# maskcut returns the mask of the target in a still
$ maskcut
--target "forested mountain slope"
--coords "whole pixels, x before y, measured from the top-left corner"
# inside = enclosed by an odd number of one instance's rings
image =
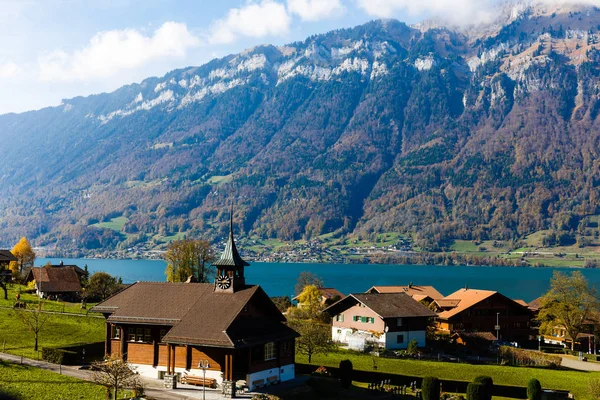
[[[0,116],[0,144],[4,160],[0,165],[0,240],[8,246],[25,234],[37,244],[89,248],[127,246],[180,233],[216,237],[225,233],[227,204],[235,203],[235,221],[242,233],[287,240],[313,237],[328,232],[366,236],[379,232],[413,233],[423,248],[433,248],[448,239],[509,239],[552,226],[569,229],[583,216],[598,212],[600,173],[600,84],[600,9],[587,6],[557,8],[515,5],[494,25],[463,31],[430,24],[412,28],[398,21],[376,21],[350,29],[339,30],[280,47],[261,46],[196,67],[186,68],[124,87],[112,93],[65,100],[61,106],[25,113]],[[97,223],[121,216],[120,234]]]

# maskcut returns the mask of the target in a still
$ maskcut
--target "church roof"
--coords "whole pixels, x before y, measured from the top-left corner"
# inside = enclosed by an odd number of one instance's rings
[[[233,293],[214,292],[214,285],[206,283],[178,283],[138,282],[94,307],[93,311],[109,314],[107,321],[114,323],[162,325],[171,327],[162,340],[167,343],[193,344],[217,347],[239,348],[276,339],[297,337],[297,333],[284,325],[285,318],[277,309],[263,290],[258,286],[247,286],[243,289]],[[247,305],[252,302],[262,311],[263,315],[256,316],[246,311]]]
[[[249,264],[241,258],[236,247],[233,235],[233,226],[232,217],[233,213],[231,213],[230,222],[230,229],[228,241],[226,245],[225,249],[218,260],[212,265],[217,266],[223,266],[236,267],[249,266]]]

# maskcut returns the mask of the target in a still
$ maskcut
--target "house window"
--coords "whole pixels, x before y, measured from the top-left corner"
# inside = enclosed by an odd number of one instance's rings
[[[337,316],[336,314],[335,321],[338,322],[344,322],[344,315],[342,314],[338,314]]]
[[[120,339],[120,330],[116,325],[112,325],[111,328],[111,337],[114,339]]]
[[[136,336],[135,340],[139,342],[142,342],[143,340],[143,328],[137,328],[136,331]]]
[[[135,328],[128,328],[128,341],[135,341]]]
[[[398,335],[397,338],[397,343],[400,344],[404,343],[404,335]]]
[[[270,342],[265,344],[264,349],[264,357],[265,361],[272,360],[276,358],[275,348],[275,344],[274,342]]]
[[[375,320],[374,316],[373,318],[372,316],[370,319],[371,324],[374,324]]]
[[[144,331],[144,341],[147,342],[152,342],[152,340],[151,329],[147,328],[145,328]]]
[[[161,329],[159,334],[160,336],[160,341],[162,342],[165,335],[166,335],[167,331],[166,329]]]
[[[403,325],[403,318],[397,318],[397,319],[396,323],[398,327],[404,326]]]

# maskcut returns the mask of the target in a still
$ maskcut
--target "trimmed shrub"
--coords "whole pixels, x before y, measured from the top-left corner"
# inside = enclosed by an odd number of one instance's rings
[[[483,384],[481,383],[472,382],[468,384],[467,389],[467,400],[483,400],[484,398],[485,389]]]
[[[350,387],[352,382],[353,366],[352,362],[347,359],[340,361],[339,370],[340,383],[342,388],[346,388]]]
[[[477,376],[473,381],[473,382],[482,384],[484,389],[482,400],[492,400],[493,386],[493,381],[491,377],[487,376]]]
[[[437,377],[426,376],[428,377],[424,377],[421,385],[422,395],[423,400],[440,400],[440,383]]]
[[[536,379],[534,378],[529,380],[527,387],[527,396],[528,400],[541,400],[542,394],[542,388],[540,382]]]
[[[412,339],[408,344],[407,349],[407,353],[413,355],[418,353],[418,343],[416,339]]]

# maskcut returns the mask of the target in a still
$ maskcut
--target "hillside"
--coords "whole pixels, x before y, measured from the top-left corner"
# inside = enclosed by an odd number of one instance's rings
[[[0,115],[1,148],[4,162],[0,166],[0,241],[7,247],[24,234],[38,245],[80,249],[129,248],[142,243],[157,245],[175,237],[222,237],[227,228],[227,205],[234,202],[236,227],[243,235],[284,240],[311,238],[327,233],[368,239],[386,231],[411,235],[419,248],[437,250],[453,240],[515,240],[542,229],[571,232],[589,227],[580,223],[582,217],[599,213],[600,153],[599,113],[600,9],[587,6],[552,8],[519,4],[507,8],[495,24],[467,31],[444,27],[433,22],[412,27],[397,21],[376,21],[350,29],[338,30],[280,47],[264,45],[196,67],[183,68],[109,93],[64,100],[61,106],[20,114]]]

